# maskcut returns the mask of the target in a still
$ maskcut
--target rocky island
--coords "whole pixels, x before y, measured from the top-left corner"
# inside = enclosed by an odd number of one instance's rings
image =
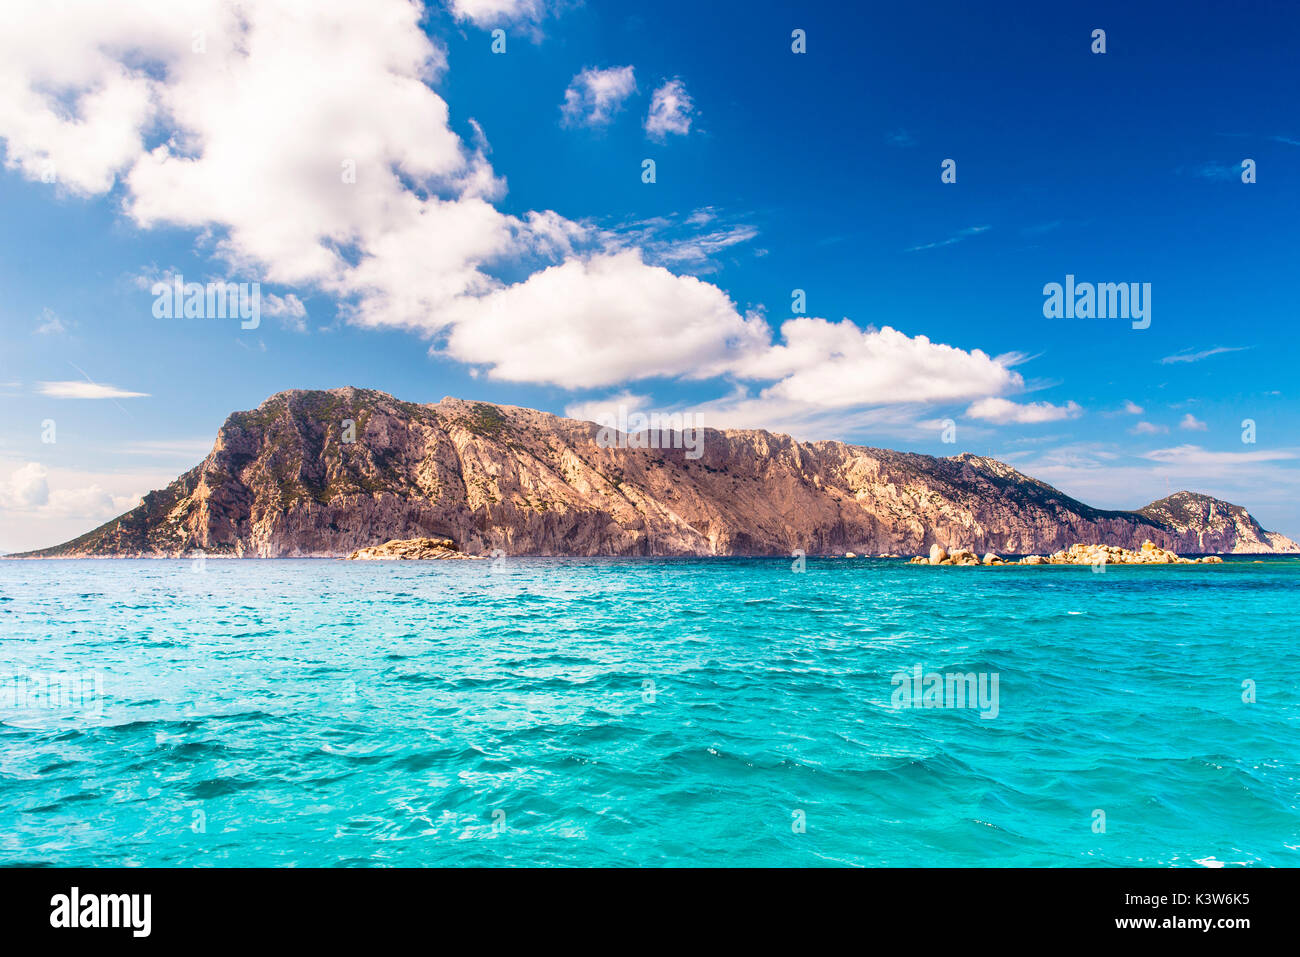
[[[554,556],[673,556],[901,554],[916,555],[931,544],[995,554],[1052,553],[1079,543],[1139,550],[1145,541],[1176,553],[1263,553],[1300,551],[1295,541],[1262,528],[1243,507],[1187,490],[1134,511],[1096,509],[997,460],[968,453],[945,458],[820,440],[807,442],[760,430],[701,430],[698,456],[662,435],[654,443],[600,441],[601,426],[523,408],[447,398],[435,404],[410,403],[371,389],[278,392],[255,409],[229,415],[205,460],[118,518],[64,544],[14,557],[110,557],[207,555],[237,557],[344,557],[393,540],[446,539],[461,553]]]

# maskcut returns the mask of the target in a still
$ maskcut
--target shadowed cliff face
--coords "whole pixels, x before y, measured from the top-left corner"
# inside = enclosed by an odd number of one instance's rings
[[[1300,551],[1295,542],[1263,530],[1242,507],[1183,491],[1134,513],[1096,510],[993,459],[964,454],[947,459],[825,442],[802,443],[763,431],[705,431],[698,459],[681,448],[607,448],[597,441],[599,426],[531,410],[447,398],[434,406],[405,403],[381,392],[348,389],[279,392],[255,410],[230,415],[206,460],[126,514],[69,543],[29,555],[76,556],[184,555],[192,552],[249,557],[338,556],[393,539],[447,536],[469,555],[501,549],[508,555],[789,555],[795,548],[816,554],[916,554],[938,544],[1007,554],[1054,551],[1081,542],[1138,548],[1145,539],[1178,552]]]

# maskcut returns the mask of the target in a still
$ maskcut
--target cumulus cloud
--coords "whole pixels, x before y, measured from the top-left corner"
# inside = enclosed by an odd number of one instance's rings
[[[401,0],[380,0],[364,5],[335,0],[310,4],[271,2],[240,6],[215,0],[140,0],[127,5],[29,3],[18,15],[24,28],[0,34],[0,126],[8,165],[37,180],[48,160],[58,169],[59,183],[88,194],[103,193],[120,181],[126,213],[140,226],[176,225],[213,235],[216,251],[241,272],[285,285],[317,287],[341,299],[365,322],[420,326],[452,297],[485,291],[493,285],[485,265],[529,244],[528,223],[499,213],[489,202],[503,189],[480,150],[470,150],[448,126],[448,104],[429,87],[445,67],[444,54],[420,29],[420,7]]]
[[[564,411],[566,417],[587,421],[595,422],[607,416],[617,420],[620,408],[643,413],[654,411],[654,403],[650,396],[622,390],[616,393],[601,398],[569,404]]]
[[[832,322],[822,318],[802,317],[785,321],[781,327],[781,340],[767,349],[737,357],[731,368],[739,378],[780,380],[766,390],[769,396],[829,407],[849,407],[857,405],[957,401],[1023,387],[1022,378],[1003,363],[977,349],[969,352],[929,340],[926,336],[910,337],[891,327],[861,329],[849,320]]]
[[[291,293],[282,297],[275,294],[267,294],[262,297],[261,309],[263,314],[279,319],[286,327],[298,332],[307,332],[306,320],[307,314],[305,304],[295,295]]]
[[[649,111],[644,124],[645,131],[652,139],[663,140],[669,135],[685,135],[689,133],[695,108],[693,101],[684,84],[680,79],[673,79],[665,82],[653,92]]]
[[[1082,414],[1083,408],[1071,400],[1062,406],[1054,405],[1048,402],[1035,402],[1019,404],[1003,398],[991,397],[973,403],[966,411],[967,417],[1003,424],[1034,424],[1075,418]]]
[[[44,506],[49,502],[48,469],[37,463],[29,463],[17,469],[10,477],[4,503],[8,507],[28,508]]]
[[[137,475],[109,476],[63,470],[51,471],[39,463],[26,463],[16,466],[11,462],[0,462],[0,476],[12,467],[7,479],[0,479],[0,546],[10,551],[41,547],[65,540],[128,510],[140,502],[140,494],[114,488],[139,481]],[[144,487],[159,487],[166,482],[159,478]]]
[[[1130,400],[1125,400],[1123,407],[1124,414],[1141,415],[1144,413],[1143,407]]]
[[[445,353],[463,362],[488,366],[492,378],[590,388],[660,376],[704,378],[725,372],[740,354],[763,347],[769,329],[760,318],[742,316],[727,295],[716,286],[645,263],[636,250],[569,260],[478,299],[464,299],[451,310],[452,329],[446,341]]]
[[[561,110],[565,125],[595,127],[607,125],[622,108],[627,98],[636,91],[634,69],[631,65],[604,69],[588,68],[575,76],[566,90]]]
[[[449,0],[449,7],[454,16],[459,20],[472,22],[475,26],[484,27],[523,22],[539,22],[547,12],[544,0]]]
[[[1192,413],[1186,413],[1179,423],[1179,428],[1184,430],[1201,431],[1205,431],[1209,428],[1204,421],[1197,419]]]
[[[37,390],[39,394],[58,399],[89,399],[93,400],[148,397],[147,393],[129,391],[110,385],[77,380],[40,382]]]
[[[711,213],[688,224],[710,232],[646,247],[547,210],[508,215],[496,207],[506,187],[489,162],[487,137],[477,125],[469,146],[451,129],[449,105],[432,88],[446,67],[444,51],[421,30],[422,7],[404,0],[229,3],[222,0],[142,0],[120,5],[28,1],[9,14],[24,26],[0,34],[0,130],[8,166],[37,181],[50,163],[66,191],[120,195],[124,213],[139,227],[190,228],[234,271],[230,281],[259,280],[296,291],[266,300],[292,326],[306,319],[299,293],[330,295],[346,319],[361,326],[407,329],[436,341],[436,350],[505,380],[597,389],[657,377],[729,377],[736,390],[720,404],[739,418],[769,412],[798,420],[819,410],[973,400],[1023,388],[1012,361],[882,329],[812,318],[789,319],[776,337],[759,312],[741,310],[719,286],[665,268],[700,267],[714,253],[753,238],[755,230],[713,223]],[[632,68],[623,66],[577,86],[574,116],[603,121],[635,86]],[[652,136],[688,133],[695,108],[680,79],[656,89],[645,128]],[[453,0],[454,15],[475,24],[538,19],[546,10],[540,1]],[[142,394],[88,383],[45,383],[47,396],[114,399]]]

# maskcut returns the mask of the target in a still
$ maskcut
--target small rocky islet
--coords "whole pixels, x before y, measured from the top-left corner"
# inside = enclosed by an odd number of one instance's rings
[[[1116,546],[1078,543],[1047,556],[1031,555],[1015,560],[1005,560],[993,553],[986,553],[982,559],[971,549],[957,548],[950,551],[937,544],[932,545],[929,556],[915,556],[908,564],[929,565],[1106,565],[1221,564],[1223,559],[1217,556],[1194,558],[1182,557],[1147,540],[1137,551]]]
[[[347,560],[477,560],[483,557],[468,555],[460,551],[456,543],[451,538],[438,538],[421,537],[410,539],[394,539],[379,545],[365,547],[352,552],[347,556]]]

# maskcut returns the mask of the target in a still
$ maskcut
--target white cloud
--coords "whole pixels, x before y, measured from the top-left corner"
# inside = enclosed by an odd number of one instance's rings
[[[262,312],[266,315],[280,319],[285,326],[297,332],[307,332],[306,320],[307,314],[306,307],[296,295],[291,293],[282,297],[275,294],[267,294],[262,297]]]
[[[61,335],[68,332],[68,326],[51,309],[45,308],[42,313],[40,323],[35,330],[35,334],[42,335]]]
[[[564,413],[566,417],[587,421],[596,422],[603,416],[611,416],[617,421],[620,407],[631,411],[647,413],[654,411],[652,399],[648,395],[633,393],[627,390],[622,391],[600,398],[570,404],[565,407]]]
[[[448,6],[457,19],[470,21],[481,28],[503,24],[540,21],[546,13],[546,5],[544,0],[449,0]]]
[[[846,319],[835,323],[822,318],[800,317],[783,322],[780,342],[763,351],[738,356],[730,369],[738,378],[780,380],[764,392],[769,396],[823,407],[844,408],[861,405],[956,401],[1022,388],[1021,377],[979,349],[969,352],[932,341],[924,336],[910,337],[890,327],[862,329]]]
[[[68,540],[93,528],[139,504],[142,489],[163,488],[175,475],[170,470],[154,472],[101,473],[59,468],[48,468],[38,463],[0,460],[0,476],[9,475],[8,480],[0,479],[0,550],[17,551],[49,546]]]
[[[1167,426],[1154,424],[1147,421],[1139,421],[1129,432],[1135,435],[1151,435],[1167,433],[1168,429]]]
[[[29,3],[17,16],[24,28],[0,33],[0,134],[5,140],[7,164],[38,180],[47,158],[59,169],[59,181],[84,193],[103,193],[120,181],[127,214],[141,227],[170,224],[212,235],[218,252],[249,278],[318,288],[351,304],[351,312],[366,322],[423,327],[448,299],[492,288],[485,264],[529,245],[528,223],[500,214],[487,201],[503,189],[480,151],[469,151],[449,126],[447,104],[428,86],[445,67],[444,54],[420,29],[420,6],[399,0],[258,3],[238,6],[215,0],[140,0],[126,5]],[[162,129],[163,140],[146,151],[144,130]],[[488,15],[480,5],[465,14]],[[200,34],[204,53],[193,50]]]
[[[1222,467],[1232,468],[1266,462],[1290,461],[1297,457],[1294,451],[1287,449],[1260,450],[1245,452],[1221,452],[1211,451],[1195,445],[1183,445],[1170,448],[1156,450],[1146,453],[1144,457],[1150,460],[1200,471],[1215,470],[1215,474],[1222,474],[1216,470]]]
[[[636,91],[634,69],[631,65],[604,69],[588,68],[575,76],[566,90],[561,110],[565,125],[595,127],[607,125],[620,110],[628,97]]]
[[[1020,470],[1090,504],[1102,508],[1137,508],[1179,490],[1202,492],[1247,507],[1265,528],[1294,536],[1300,531],[1294,497],[1297,478],[1296,449],[1262,450],[1247,452],[1212,452],[1193,445],[1156,450],[1139,457],[1130,456],[1111,445],[1089,443],[1060,446],[1043,452],[1002,455]]]
[[[716,286],[644,263],[638,251],[629,251],[571,260],[536,273],[527,280],[475,300],[463,299],[450,310],[453,327],[446,341],[445,353],[466,363],[489,366],[492,378],[553,384],[571,388],[592,388],[660,376],[708,377],[725,371],[740,353],[763,347],[768,331],[762,319],[742,317],[730,299]]]
[[[139,496],[114,496],[97,484],[81,487],[61,487],[51,490],[49,469],[38,463],[27,463],[16,469],[11,475],[7,485],[0,486],[0,510],[31,513],[46,517],[65,517],[88,516],[100,521],[135,505]]]
[[[681,79],[673,79],[665,82],[653,92],[649,111],[644,124],[645,131],[652,139],[663,140],[669,135],[685,135],[689,133],[695,110],[693,100]]]
[[[1179,423],[1179,428],[1184,430],[1205,431],[1209,428],[1204,421],[1197,419],[1192,413],[1186,413]]]
[[[6,507],[28,508],[44,506],[49,502],[48,473],[46,468],[37,463],[29,463],[17,469],[10,477],[3,503]]]
[[[89,399],[93,400],[127,398],[148,397],[147,393],[134,392],[121,389],[111,385],[75,380],[42,382],[38,384],[38,393],[49,397],[61,399]]]
[[[1070,401],[1063,406],[1054,405],[1048,402],[1035,402],[1019,404],[1003,398],[989,397],[973,403],[965,412],[967,417],[993,422],[999,424],[1035,424],[1075,418],[1082,414],[1083,410],[1076,402]]]
[[[1125,400],[1123,408],[1123,413],[1134,415],[1142,415],[1144,411],[1143,407],[1130,400]]]
[[[722,288],[662,266],[704,268],[710,256],[755,236],[753,228],[714,224],[704,236],[645,241],[647,249],[549,210],[507,215],[494,206],[506,187],[487,161],[488,139],[478,127],[471,148],[451,129],[449,105],[431,87],[446,67],[444,52],[421,29],[421,6],[401,0],[266,1],[238,6],[219,0],[140,0],[124,5],[31,2],[9,15],[23,26],[0,34],[0,130],[9,166],[36,180],[49,159],[67,188],[96,195],[117,187],[126,214],[140,227],[175,226],[193,230],[237,273],[230,281],[259,280],[295,290],[267,301],[292,324],[305,319],[297,295],[315,291],[335,298],[344,317],[361,326],[404,328],[435,339],[443,352],[506,380],[595,389],[652,378],[725,376],[747,384],[719,403],[740,418],[768,411],[798,422],[828,410],[977,399],[1023,388],[1009,361],[882,329],[804,317],[786,322],[777,340],[759,313],[741,311]],[[657,89],[646,130],[663,134],[688,132],[693,108],[679,80]],[[541,17],[542,3],[455,0],[453,13],[476,24]],[[598,82],[582,116],[603,118],[635,80],[631,66]],[[129,397],[141,394],[87,383],[45,383],[45,394],[66,397]],[[528,277],[509,286],[499,277],[505,269]]]

